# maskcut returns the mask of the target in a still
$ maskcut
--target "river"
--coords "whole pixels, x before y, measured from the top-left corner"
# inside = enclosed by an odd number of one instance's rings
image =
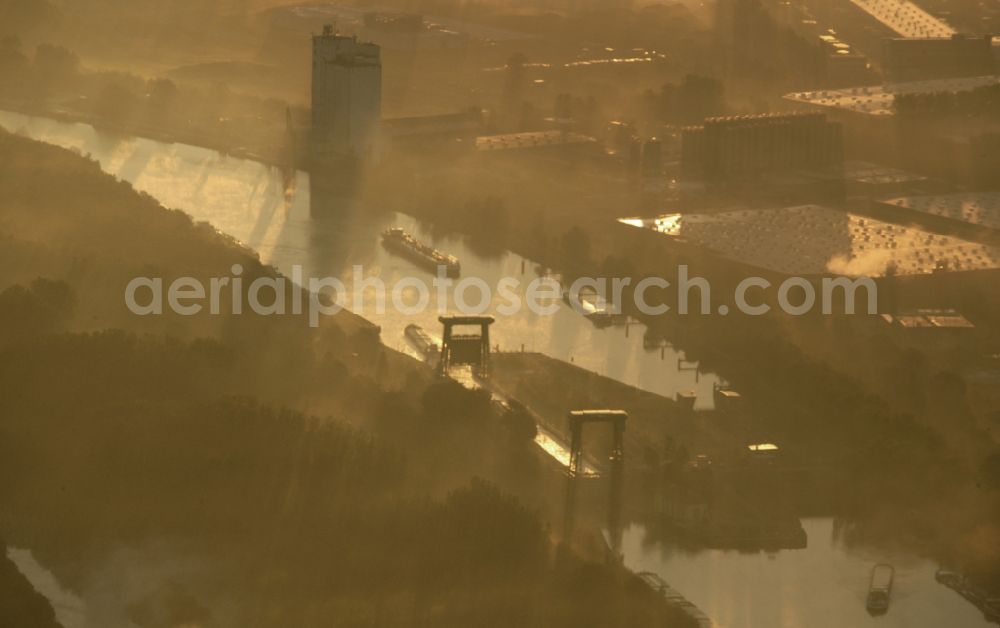
[[[461,237],[434,237],[429,228],[411,216],[396,212],[358,212],[325,220],[311,218],[309,174],[297,172],[293,193],[286,195],[285,179],[279,169],[194,146],[104,134],[87,125],[0,111],[0,127],[91,156],[105,170],[170,207],[183,210],[199,221],[206,221],[258,252],[263,263],[271,264],[290,277],[292,265],[301,265],[305,277],[342,277],[349,291],[359,289],[365,307],[357,312],[382,328],[382,341],[392,348],[413,353],[402,332],[407,324],[415,323],[439,335],[438,311],[434,306],[419,314],[400,314],[389,305],[384,312],[376,311],[374,290],[360,290],[351,279],[354,265],[362,265],[364,277],[377,277],[390,287],[404,277],[416,277],[429,284],[434,275],[387,251],[380,245],[380,231],[396,225],[461,260],[463,277],[478,277],[494,288],[502,277],[512,277],[525,285],[536,276],[537,263],[507,251],[491,257],[476,254]],[[648,351],[643,345],[643,326],[599,328],[562,303],[552,316],[540,315],[523,306],[512,316],[501,316],[491,330],[491,341],[503,350],[535,350],[636,387],[672,398],[678,391],[695,390],[699,408],[711,408],[713,384],[719,381],[714,375],[678,366],[682,354],[670,347]],[[494,289],[491,313],[503,302]],[[467,301],[476,302],[478,291],[466,290]],[[449,303],[454,304],[453,290],[449,290]]]
[[[352,264],[362,264],[366,276],[377,277],[390,285],[406,276],[430,281],[432,275],[382,248],[378,234],[389,226],[399,226],[461,259],[464,276],[480,277],[494,287],[502,276],[528,281],[536,275],[536,264],[508,251],[492,257],[477,254],[459,237],[436,237],[426,225],[403,213],[357,211],[349,216],[323,220],[311,218],[308,173],[296,173],[293,192],[287,193],[285,179],[277,169],[203,148],[107,134],[88,126],[0,111],[0,127],[92,156],[106,171],[146,192],[168,207],[182,209],[199,221],[206,221],[258,252],[261,259],[289,275],[292,265],[301,265],[306,277],[340,276],[351,291]],[[643,528],[634,525],[625,532],[622,548],[627,567],[656,572],[721,625],[733,628],[771,628],[805,626],[851,627],[869,625],[921,627],[959,626],[970,628],[989,625],[977,609],[933,579],[934,565],[916,557],[849,548],[838,539],[831,519],[804,520],[809,540],[808,548],[764,554],[709,550],[691,551],[643,543]],[[642,389],[670,397],[683,390],[695,390],[700,408],[710,407],[713,385],[719,381],[714,375],[679,367],[680,354],[673,349],[645,350],[642,326],[600,328],[562,304],[553,316],[541,316],[523,308],[513,316],[500,316],[491,331],[491,340],[503,350],[535,350]],[[402,334],[406,324],[415,323],[436,334],[438,313],[434,309],[415,315],[376,311],[373,291],[362,291],[364,316],[382,328],[383,343],[416,356]],[[868,616],[863,608],[869,572],[875,561],[896,564],[898,583],[889,613],[877,620]],[[49,599],[66,594],[25,552],[14,559]],[[101,624],[73,621],[81,627]]]
[[[912,555],[871,547],[852,547],[845,542],[835,520],[830,518],[802,519],[809,543],[805,549],[768,552],[741,552],[733,550],[689,550],[662,544],[646,544],[644,527],[635,524],[624,531],[622,549],[626,566],[637,572],[650,571],[658,574],[717,624],[726,628],[768,628],[808,626],[812,628],[858,628],[877,625],[883,628],[958,627],[967,628],[995,626],[984,619],[982,612],[955,592],[935,580],[936,563]],[[876,563],[890,563],[896,568],[889,611],[884,615],[872,617],[865,608],[871,570]]]

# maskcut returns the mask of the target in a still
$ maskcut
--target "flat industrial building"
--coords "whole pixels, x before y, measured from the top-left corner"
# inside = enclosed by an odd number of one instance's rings
[[[592,137],[577,133],[552,130],[503,134],[477,137],[475,145],[477,151],[483,152],[543,148],[592,145],[597,146],[597,140]]]
[[[817,205],[803,205],[769,209],[740,209],[708,214],[671,214],[652,219],[629,218],[621,220],[624,224],[654,230],[683,242],[707,249],[734,261],[788,275],[842,274],[856,276],[883,276],[891,265],[898,275],[927,274],[938,271],[968,271],[1000,268],[1000,249],[954,237],[935,234],[915,227],[898,225]]]
[[[880,86],[867,86],[788,93],[783,98],[803,104],[839,109],[874,116],[887,116],[894,115],[894,100],[896,95],[903,94],[970,91],[977,88],[1000,83],[1000,76],[980,76],[974,77],[891,83]]]
[[[851,0],[853,4],[860,8],[899,36],[909,38],[949,38],[957,32],[943,20],[935,17],[912,2],[905,0]]]
[[[938,329],[971,330],[975,327],[964,315],[952,309],[946,310],[939,310],[923,309],[910,312],[905,312],[893,314],[882,314],[881,318],[887,323],[898,328],[909,330],[920,329]]]
[[[896,208],[904,209],[988,229],[1000,230],[1000,192],[982,192],[980,193],[960,193],[937,195],[897,197],[885,200],[880,203]]]
[[[911,186],[921,184],[927,181],[927,177],[897,168],[869,162],[854,160],[844,162],[844,178],[849,182],[874,188],[896,186]]]

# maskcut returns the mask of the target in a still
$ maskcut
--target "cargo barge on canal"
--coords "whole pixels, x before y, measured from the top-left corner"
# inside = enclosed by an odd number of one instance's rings
[[[386,248],[407,258],[419,265],[433,272],[437,272],[438,267],[445,266],[446,276],[453,278],[460,276],[461,270],[460,262],[456,257],[449,255],[420,242],[401,228],[390,228],[382,233],[382,242]]]

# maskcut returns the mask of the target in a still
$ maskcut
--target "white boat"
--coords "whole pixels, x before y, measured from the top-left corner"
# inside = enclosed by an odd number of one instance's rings
[[[387,248],[404,256],[429,270],[436,271],[439,266],[445,267],[447,276],[452,278],[460,276],[461,271],[461,264],[457,258],[437,250],[430,246],[419,242],[411,235],[400,228],[390,228],[382,233],[382,242]]]

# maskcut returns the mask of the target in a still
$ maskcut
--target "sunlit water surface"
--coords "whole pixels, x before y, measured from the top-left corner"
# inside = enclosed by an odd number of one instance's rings
[[[958,594],[935,580],[936,563],[906,554],[899,554],[876,548],[852,548],[842,542],[833,518],[802,519],[809,540],[806,549],[771,552],[746,552],[711,550],[691,551],[662,544],[645,544],[645,528],[636,524],[625,530],[622,547],[626,566],[637,572],[650,571],[658,574],[717,624],[726,628],[847,628],[878,626],[883,628],[956,627],[968,628],[994,626],[985,620],[982,613]],[[878,563],[890,563],[896,568],[889,611],[885,615],[873,617],[866,610],[865,606],[872,566]]]
[[[512,277],[525,286],[537,276],[537,264],[507,251],[491,257],[475,254],[460,237],[434,238],[426,226],[407,214],[358,209],[324,212],[326,219],[311,218],[309,174],[298,172],[288,194],[281,170],[202,148],[105,134],[89,126],[0,111],[0,126],[33,138],[72,149],[96,159],[104,170],[132,184],[168,207],[182,209],[198,221],[206,221],[258,252],[261,259],[290,276],[293,264],[301,266],[305,277],[343,277],[349,291],[355,290],[353,265],[362,265],[364,277],[378,277],[390,288],[404,277],[417,277],[430,286],[433,274],[384,249],[380,243],[380,231],[396,225],[462,260],[462,276],[483,279],[494,294],[488,312],[501,318],[491,329],[491,340],[503,350],[537,351],[643,389],[670,397],[683,390],[696,390],[701,408],[710,407],[712,387],[717,377],[677,366],[681,354],[671,348],[647,350],[643,347],[643,325],[600,329],[562,303],[553,315],[542,315],[522,306],[515,315],[499,316],[495,307],[504,303],[496,289],[501,277]],[[396,349],[413,352],[402,333],[407,324],[415,323],[436,334],[439,330],[436,292],[432,290],[431,308],[417,314],[401,314],[392,307],[391,292],[384,312],[377,309],[374,289],[362,290],[363,308],[355,308],[353,292],[346,305],[381,327],[383,342]],[[479,302],[479,290],[473,286],[464,292],[467,303]],[[448,290],[447,309],[454,310],[454,289]],[[414,304],[413,292],[404,292],[405,303]]]

